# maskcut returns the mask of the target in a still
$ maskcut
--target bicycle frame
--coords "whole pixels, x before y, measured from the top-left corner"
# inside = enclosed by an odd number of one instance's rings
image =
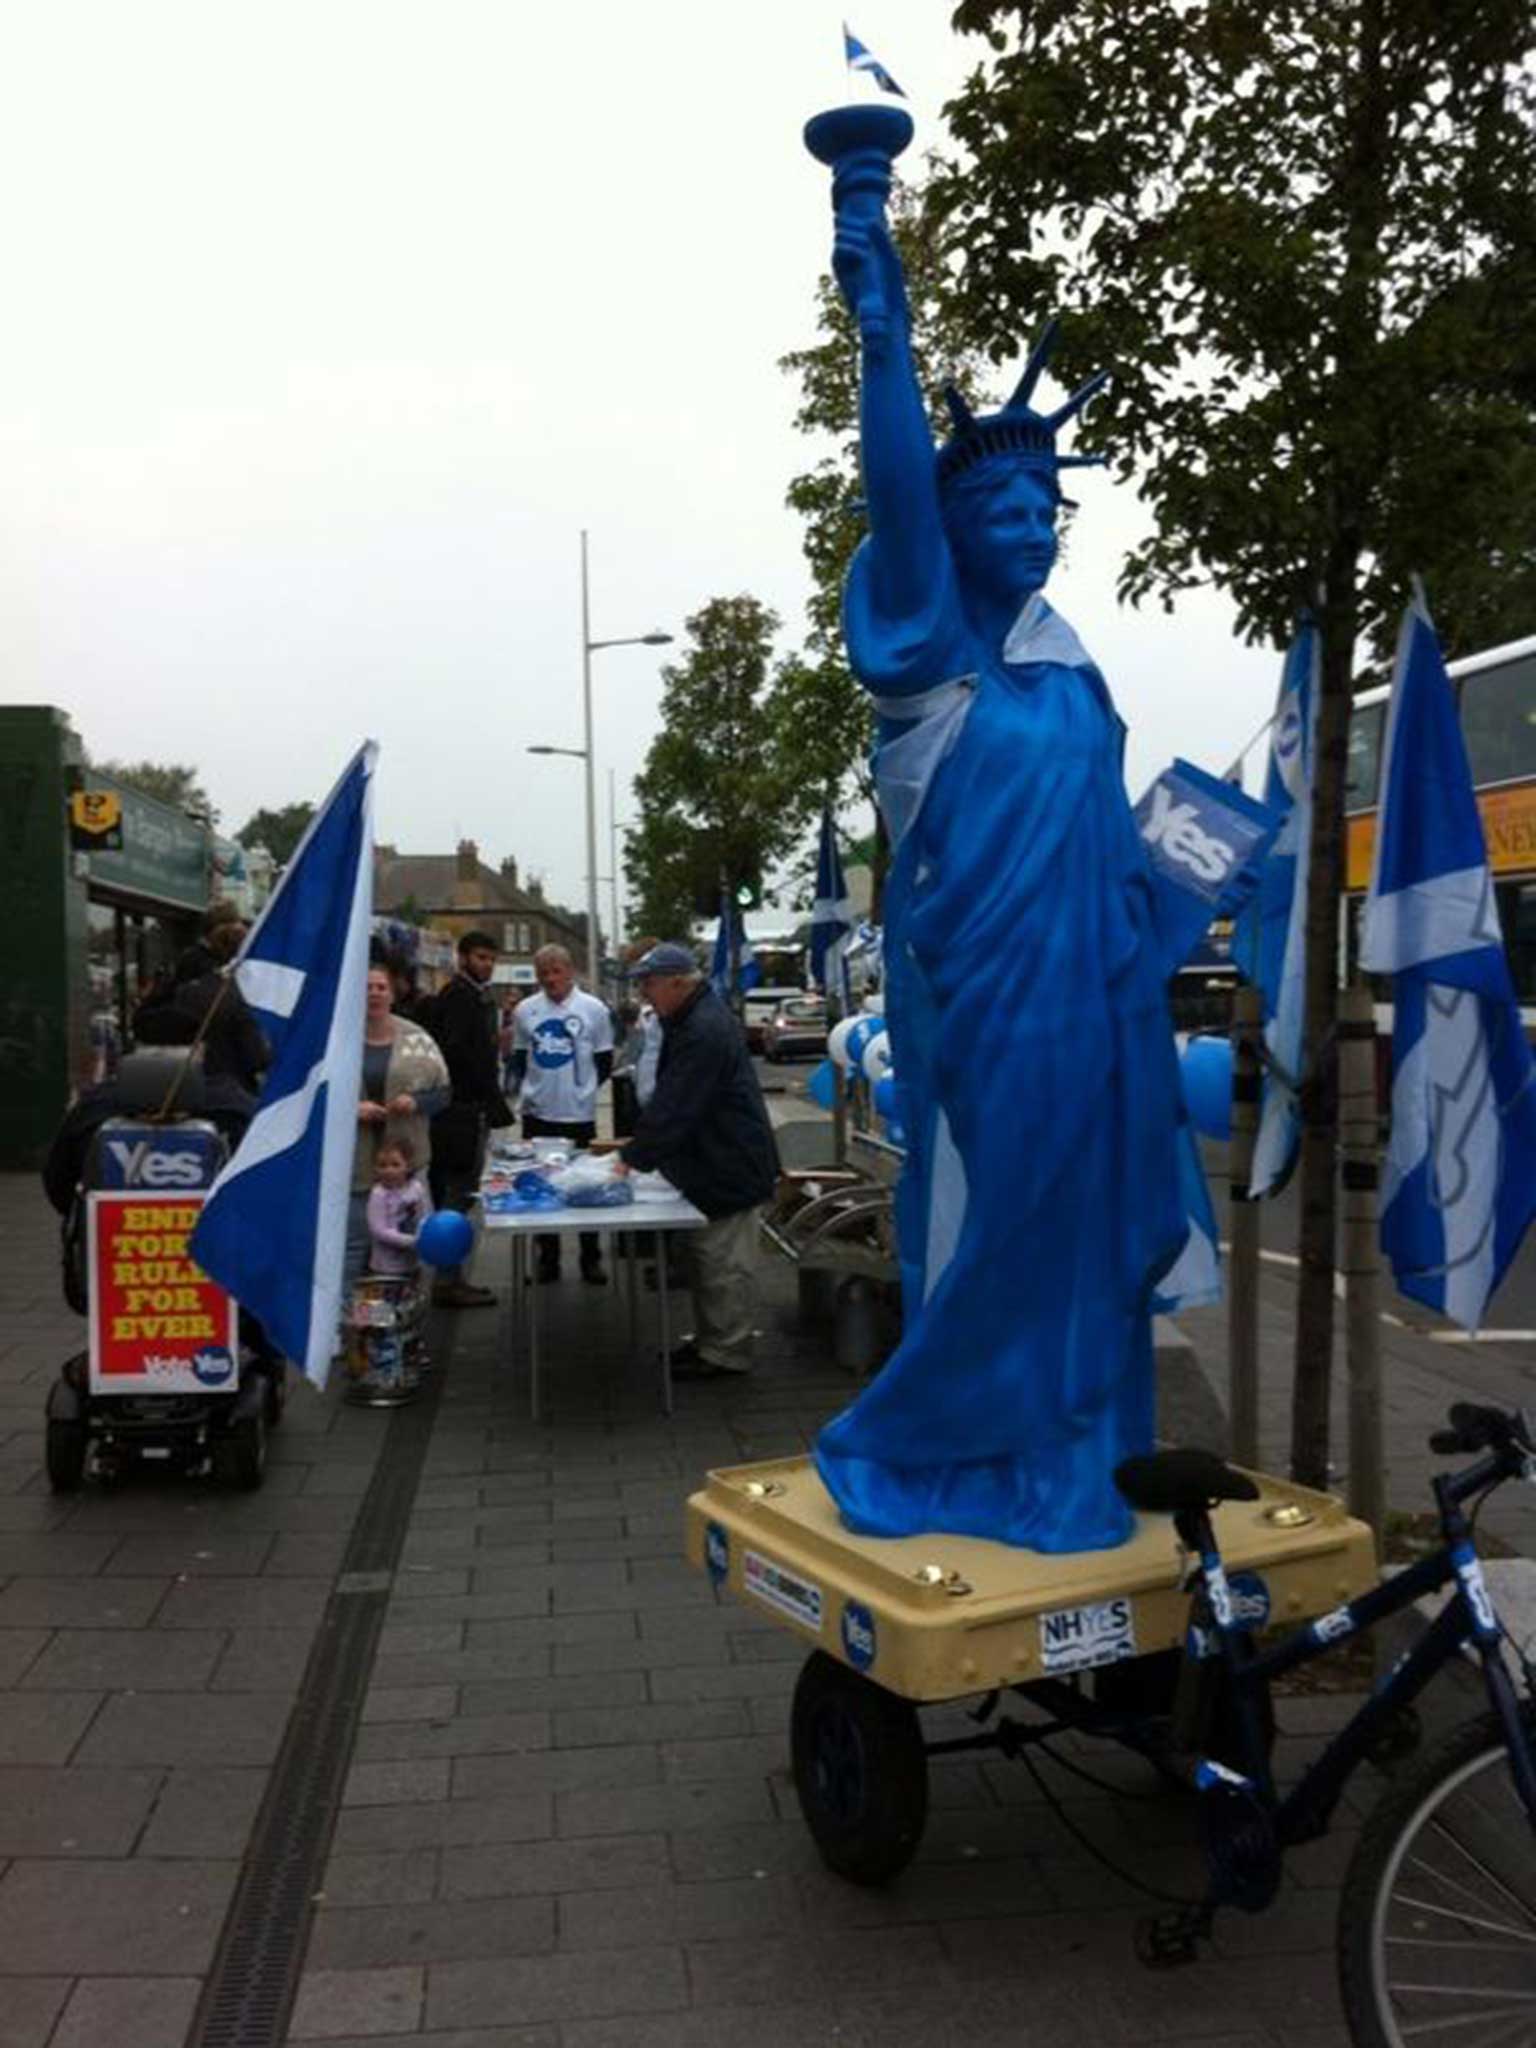
[[[1503,1732],[1515,1783],[1532,1828],[1536,1831],[1536,1773],[1515,1687],[1500,1648],[1503,1636],[1460,1503],[1510,1472],[1496,1453],[1460,1475],[1439,1477],[1432,1483],[1446,1541],[1436,1552],[1346,1605],[1297,1629],[1281,1643],[1259,1652],[1239,1628],[1209,1515],[1204,1510],[1176,1517],[1180,1535],[1196,1556],[1206,1618],[1192,1623],[1184,1655],[1195,1662],[1214,1653],[1223,1659],[1239,1719],[1245,1770],[1273,1817],[1278,1842],[1285,1847],[1323,1834],[1350,1774],[1377,1744],[1392,1719],[1412,1703],[1441,1668],[1470,1644],[1479,1658],[1491,1706]],[[1455,1588],[1445,1607],[1282,1800],[1275,1792],[1259,1718],[1263,1691],[1273,1679],[1325,1653],[1454,1580]]]

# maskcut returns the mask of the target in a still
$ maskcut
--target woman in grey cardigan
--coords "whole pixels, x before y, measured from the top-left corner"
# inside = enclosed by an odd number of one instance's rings
[[[449,1103],[449,1079],[446,1064],[435,1040],[421,1025],[391,1012],[393,989],[387,969],[376,965],[369,969],[364,1030],[364,1052],[347,1230],[345,1278],[348,1289],[366,1267],[369,1247],[366,1210],[379,1144],[385,1139],[408,1144],[414,1169],[425,1177],[430,1164],[430,1120]]]

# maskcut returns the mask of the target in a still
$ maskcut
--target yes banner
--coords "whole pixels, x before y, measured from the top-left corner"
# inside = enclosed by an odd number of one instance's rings
[[[1166,971],[1171,975],[1199,945],[1214,919],[1236,915],[1256,887],[1259,869],[1282,822],[1280,813],[1230,784],[1179,758],[1146,791],[1133,813],[1151,868]]]

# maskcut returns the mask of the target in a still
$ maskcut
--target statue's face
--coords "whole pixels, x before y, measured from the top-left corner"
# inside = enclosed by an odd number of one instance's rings
[[[1001,460],[988,462],[962,480],[946,495],[945,524],[962,586],[988,598],[1021,605],[1044,585],[1056,560],[1059,497],[1052,476],[1039,469]]]

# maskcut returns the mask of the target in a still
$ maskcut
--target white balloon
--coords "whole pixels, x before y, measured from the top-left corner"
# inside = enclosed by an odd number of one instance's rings
[[[827,1054],[838,1067],[846,1068],[849,1062],[847,1047],[848,1036],[861,1019],[856,1016],[849,1016],[838,1021],[832,1028],[828,1037]]]
[[[866,1080],[873,1086],[878,1080],[891,1071],[893,1060],[889,1035],[883,1030],[879,1035],[871,1039],[864,1049],[861,1062],[862,1071]]]

